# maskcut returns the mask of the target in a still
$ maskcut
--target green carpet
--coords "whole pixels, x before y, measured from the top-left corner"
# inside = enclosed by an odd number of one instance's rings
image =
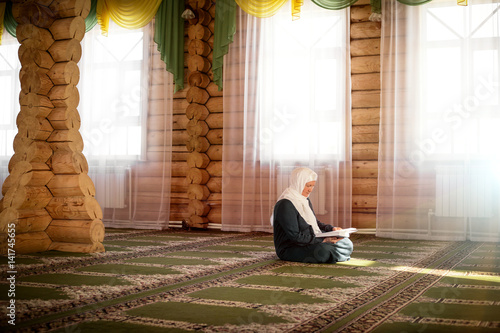
[[[229,307],[191,303],[169,302],[158,302],[127,311],[127,315],[147,317],[168,320],[185,321],[210,325],[244,325],[256,320],[262,325],[273,323],[279,323],[286,322],[283,318],[276,316],[272,316],[263,312],[258,310],[234,307]]]
[[[151,275],[160,274],[164,275],[169,274],[180,274],[180,272],[172,269],[167,268],[153,267],[133,265],[121,264],[102,264],[100,265],[94,265],[77,269],[77,271],[93,272],[108,273],[112,274],[129,275],[141,274],[142,275]]]
[[[65,299],[71,298],[65,293],[61,290],[53,288],[40,287],[17,286],[15,289],[15,300],[23,300],[38,299],[42,300]],[[8,301],[9,299],[8,294],[9,286],[5,284],[0,284],[0,301]]]
[[[285,262],[276,258],[270,233],[236,233],[216,231],[146,230],[119,229],[107,231],[105,240],[106,252],[94,254],[75,254],[52,251],[16,257],[16,326],[14,330],[3,321],[0,326],[1,331],[37,332],[41,331],[68,332],[361,332],[492,332],[500,331],[500,276],[498,272],[500,247],[492,243],[409,241],[378,238],[371,235],[353,234],[354,251],[350,261],[334,264],[310,264]],[[0,308],[4,319],[10,301],[7,274],[4,270],[0,285]]]
[[[125,262],[143,263],[147,264],[170,265],[218,265],[218,263],[210,260],[195,259],[185,258],[180,258],[158,257],[141,257],[139,258],[129,259]]]
[[[198,298],[220,300],[234,301],[261,304],[299,304],[301,303],[306,304],[323,303],[328,301],[310,296],[298,293],[279,290],[264,290],[243,288],[227,287],[214,287],[191,293],[187,296]]]
[[[123,322],[119,322],[105,321],[99,320],[101,321],[88,322],[71,326],[56,330],[53,332],[60,333],[76,332],[81,333],[96,333],[100,332],[119,333],[128,333],[132,332],[149,333],[178,333],[191,332],[193,331],[174,328],[149,326],[131,323]]]
[[[345,288],[356,287],[356,285],[330,279],[310,278],[296,277],[286,276],[264,275],[254,275],[249,277],[243,278],[236,280],[237,283],[245,284],[258,285],[276,286],[292,288],[308,289],[325,288],[323,289],[332,288]]]
[[[109,276],[94,276],[88,275],[70,274],[66,274],[60,273],[58,274],[45,274],[28,276],[19,278],[19,281],[24,282],[31,282],[49,284],[62,285],[79,286],[86,285],[90,286],[111,285],[128,285],[131,283],[123,279]]]

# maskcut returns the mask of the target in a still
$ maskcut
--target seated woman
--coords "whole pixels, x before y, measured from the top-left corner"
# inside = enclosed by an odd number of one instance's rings
[[[280,259],[288,261],[316,263],[333,263],[349,260],[353,249],[353,244],[349,238],[334,237],[328,238],[315,237],[315,233],[317,233],[343,229],[324,224],[317,220],[308,196],[312,191],[317,179],[317,174],[309,168],[301,167],[293,170],[290,179],[290,186],[284,190],[275,205],[271,221],[273,225],[275,250]]]

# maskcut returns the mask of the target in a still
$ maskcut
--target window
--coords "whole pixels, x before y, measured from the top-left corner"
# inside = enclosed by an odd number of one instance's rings
[[[347,27],[347,16],[345,10],[326,10],[311,3],[304,3],[300,19],[295,21],[290,20],[290,10],[282,10],[274,16],[262,21],[259,49],[259,66],[258,70],[259,84],[258,92],[259,98],[258,107],[262,110],[259,115],[260,133],[260,148],[263,160],[268,160],[272,156],[283,161],[310,160],[345,160],[346,124],[346,117],[348,106],[347,96],[349,92],[346,48],[348,32]]]
[[[100,27],[96,26],[91,32],[87,33],[82,43],[83,55],[79,65],[81,72],[81,78],[78,88],[82,97],[79,109],[82,121],[81,132],[85,142],[84,153],[89,160],[107,157],[117,160],[138,160],[143,153],[145,142],[143,132],[144,124],[147,112],[148,87],[147,76],[148,70],[149,38],[147,28],[132,30],[121,28],[111,21],[108,37],[101,35]]]
[[[499,90],[500,74],[500,16],[498,3],[476,1],[466,9],[451,1],[434,1],[421,8],[421,27],[425,27],[420,33],[422,53],[421,53],[423,68],[420,88],[422,97],[420,106],[423,110],[421,120],[424,125],[420,134],[425,148],[433,155],[442,154],[449,156],[462,156],[466,154],[474,158],[485,158],[497,149],[497,144],[500,140],[500,115],[498,111],[500,107],[500,94]]]

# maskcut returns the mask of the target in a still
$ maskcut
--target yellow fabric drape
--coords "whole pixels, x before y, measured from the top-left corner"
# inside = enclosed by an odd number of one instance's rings
[[[303,0],[292,0],[292,20],[296,20],[300,18],[300,15],[301,7],[303,4],[304,3]]]
[[[2,39],[4,24],[4,18],[6,3],[0,3],[0,46],[1,44]]]
[[[146,25],[153,19],[162,0],[143,0],[139,1],[133,0],[98,0],[96,10],[97,19],[102,31],[103,35],[107,36],[109,27],[109,19],[113,20],[115,23],[124,28],[131,29],[135,29],[140,28]]]
[[[289,0],[236,0],[236,2],[240,8],[249,14],[257,17],[262,18],[270,17],[276,14],[276,12]]]

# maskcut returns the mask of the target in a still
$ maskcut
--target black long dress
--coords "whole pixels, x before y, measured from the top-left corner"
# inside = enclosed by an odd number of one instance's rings
[[[353,249],[353,244],[349,238],[344,238],[336,243],[323,242],[325,238],[319,238],[315,237],[313,229],[302,217],[291,201],[287,199],[282,199],[277,202],[274,208],[274,218],[273,222],[274,234],[274,243],[276,252],[279,258],[286,261],[317,263],[332,263],[349,260]],[[334,227],[317,221],[319,227],[323,232],[332,231]],[[312,210],[312,205],[308,198],[309,204]]]

